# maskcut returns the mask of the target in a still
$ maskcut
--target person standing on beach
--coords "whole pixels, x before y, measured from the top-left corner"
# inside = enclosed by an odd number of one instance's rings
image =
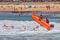
[[[48,5],[46,6],[47,10],[50,10],[50,6]]]

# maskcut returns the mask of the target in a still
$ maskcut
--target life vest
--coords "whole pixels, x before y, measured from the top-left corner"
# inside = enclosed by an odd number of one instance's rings
[[[40,15],[40,19],[43,19],[43,17],[44,16]]]
[[[49,23],[49,20],[50,19],[46,18],[46,23],[50,24]]]

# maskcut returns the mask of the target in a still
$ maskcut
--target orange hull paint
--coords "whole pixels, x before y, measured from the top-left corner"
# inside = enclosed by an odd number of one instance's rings
[[[34,14],[32,14],[32,18],[38,23],[44,27],[48,30],[51,30],[53,28],[51,26],[42,20],[38,20],[40,19]]]

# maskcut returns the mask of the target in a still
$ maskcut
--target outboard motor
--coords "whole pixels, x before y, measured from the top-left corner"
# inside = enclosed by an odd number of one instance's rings
[[[52,24],[49,25],[52,27],[54,27],[54,25]]]

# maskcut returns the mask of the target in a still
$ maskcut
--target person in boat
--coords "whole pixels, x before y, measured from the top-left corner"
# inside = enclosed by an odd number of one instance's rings
[[[49,24],[49,20],[46,16],[46,23]],[[50,24],[51,27],[54,28],[54,24]]]
[[[49,20],[46,16],[46,23],[50,24],[49,23]]]
[[[41,13],[39,20],[41,20],[42,19],[43,21],[43,15]]]

